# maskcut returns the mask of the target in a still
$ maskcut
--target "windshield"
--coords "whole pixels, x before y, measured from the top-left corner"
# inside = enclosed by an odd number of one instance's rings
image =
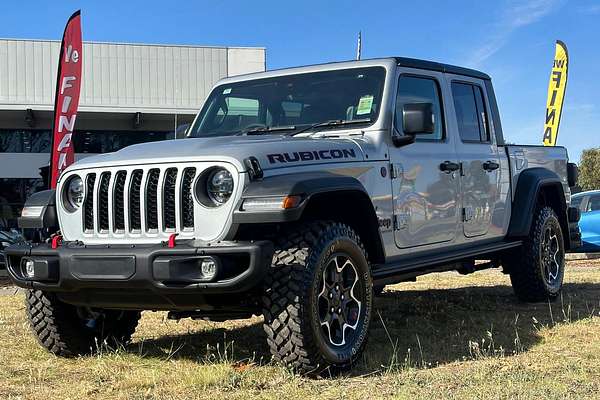
[[[367,124],[374,122],[379,113],[385,78],[385,69],[381,67],[367,67],[292,75],[245,81],[219,86],[211,93],[189,133],[189,137],[204,137],[233,135],[251,132],[261,133],[291,131],[302,129],[318,123],[335,120],[342,121],[360,120]],[[330,128],[340,127],[332,125]]]

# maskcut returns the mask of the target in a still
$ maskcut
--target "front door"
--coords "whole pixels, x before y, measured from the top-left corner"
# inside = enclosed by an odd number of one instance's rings
[[[498,147],[491,132],[483,87],[476,82],[452,81],[451,88],[460,141],[457,147],[462,165],[461,183],[463,224],[464,235],[468,238],[476,237],[488,234],[492,222],[492,218],[496,204],[500,201],[501,177],[502,170]]]
[[[409,248],[454,240],[458,220],[458,184],[459,166],[452,138],[447,136],[444,118],[445,113],[441,95],[444,79],[441,73],[432,72],[425,74],[404,74],[399,76],[394,123],[395,134],[403,135],[403,104],[420,103],[429,103],[433,105],[435,129],[433,134],[416,135],[416,143],[404,146],[391,148],[390,155],[395,179],[392,179],[394,202],[395,224],[395,241],[398,248]]]

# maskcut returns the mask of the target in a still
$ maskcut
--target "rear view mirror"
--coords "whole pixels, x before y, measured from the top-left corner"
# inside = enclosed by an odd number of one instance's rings
[[[433,134],[435,129],[435,123],[432,103],[412,103],[403,105],[403,130],[405,135],[429,134]]]

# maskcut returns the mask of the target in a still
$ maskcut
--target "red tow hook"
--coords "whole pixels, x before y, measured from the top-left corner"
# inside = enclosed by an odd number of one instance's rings
[[[178,233],[174,233],[170,235],[168,241],[168,245],[167,243],[168,248],[174,248],[176,244],[175,240],[178,235]]]
[[[51,248],[53,249],[57,249],[62,243],[62,236],[60,235],[56,235],[52,237]]]

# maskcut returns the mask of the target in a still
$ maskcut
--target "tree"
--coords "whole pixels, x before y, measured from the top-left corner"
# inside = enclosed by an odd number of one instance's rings
[[[581,157],[581,161],[579,165],[579,170],[578,187],[579,185],[583,191],[600,189],[600,148],[592,148],[584,150]]]

